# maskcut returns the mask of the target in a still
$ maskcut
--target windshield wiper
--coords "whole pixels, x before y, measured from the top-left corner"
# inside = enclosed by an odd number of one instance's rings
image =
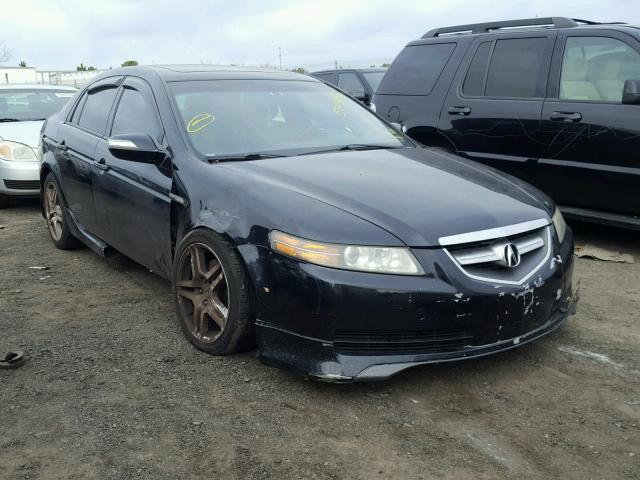
[[[22,121],[22,120],[15,118],[0,118],[0,122],[17,122]]]
[[[206,158],[210,163],[214,163],[230,161],[246,161],[285,157],[285,155],[278,154],[258,153],[251,153],[247,154],[234,155],[214,156],[210,156]]]
[[[312,151],[303,153],[300,155],[308,155],[333,152],[346,151],[378,150],[381,149],[394,149],[405,148],[405,146],[388,145],[370,144],[349,144],[343,146],[335,147],[327,149],[317,150]]]

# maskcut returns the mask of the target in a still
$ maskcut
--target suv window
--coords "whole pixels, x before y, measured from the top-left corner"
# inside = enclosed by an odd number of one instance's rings
[[[340,73],[338,77],[338,82],[337,87],[345,91],[354,97],[359,98],[365,97],[366,93],[363,86],[361,82],[356,74],[351,72],[345,73]]]
[[[325,82],[333,84],[335,84],[335,74],[331,73],[326,73],[322,74],[315,74],[314,76]]]
[[[477,49],[468,70],[464,81],[462,90],[463,94],[471,96],[480,96],[484,95],[485,80],[489,59],[491,54],[491,50],[493,45],[493,41],[488,41],[480,44]]]
[[[489,65],[485,89],[485,96],[523,98],[544,97],[546,88],[547,72],[544,67],[547,61],[545,53],[548,42],[546,36],[536,38],[524,38],[497,40]]]
[[[456,47],[456,43],[442,43],[438,44],[415,45],[407,46],[398,56],[389,70],[384,77],[377,93],[391,95],[428,95],[431,91]]]
[[[126,134],[146,134],[156,139],[160,138],[161,132],[155,108],[139,91],[125,87],[117,108],[112,127],[111,135]]]
[[[105,133],[108,117],[117,91],[117,87],[108,87],[88,94],[78,123],[82,127],[103,135]]]
[[[625,80],[640,80],[640,54],[625,43],[616,39],[605,37],[567,37],[564,53],[560,84],[560,98],[566,100],[578,100],[612,102],[621,103]]]

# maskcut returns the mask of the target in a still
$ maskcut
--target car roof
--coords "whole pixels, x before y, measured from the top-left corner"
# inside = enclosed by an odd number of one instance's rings
[[[264,69],[255,67],[247,67],[216,65],[145,65],[116,68],[102,74],[95,79],[123,75],[145,75],[154,74],[160,77],[163,81],[167,82],[193,80],[253,79],[272,80],[292,80],[318,82],[314,78],[295,72],[283,70]]]
[[[59,90],[74,92],[78,89],[68,86],[45,85],[37,84],[0,84],[0,90],[9,90],[7,89],[16,90],[50,90],[61,91]]]
[[[386,68],[343,68],[341,69],[335,69],[315,71],[310,73],[312,75],[325,73],[346,72],[352,71],[356,71],[364,73],[375,72],[386,72]]]

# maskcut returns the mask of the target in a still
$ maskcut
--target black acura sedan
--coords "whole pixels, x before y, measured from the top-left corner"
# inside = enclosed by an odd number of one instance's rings
[[[478,357],[518,346],[547,334],[562,324],[574,308],[576,298],[572,290],[573,235],[550,199],[531,186],[473,162],[416,145],[354,99],[313,78],[288,72],[204,66],[156,66],[115,69],[97,78],[43,126],[41,182],[43,211],[54,245],[65,250],[85,244],[103,257],[117,250],[172,282],[178,320],[185,335],[197,348],[220,356],[256,347],[263,362],[296,370],[329,382],[382,379],[416,365]]]

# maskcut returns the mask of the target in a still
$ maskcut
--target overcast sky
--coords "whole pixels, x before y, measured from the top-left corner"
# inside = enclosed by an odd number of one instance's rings
[[[79,63],[104,68],[119,66],[124,60],[135,59],[142,64],[161,63],[201,63],[279,66],[278,47],[282,48],[282,63],[285,68],[303,67],[314,70],[331,66],[336,59],[343,67],[378,65],[392,60],[404,45],[434,27],[477,22],[539,16],[565,16],[601,21],[621,21],[640,24],[640,9],[634,0],[549,0],[481,1],[465,0],[245,0],[225,1],[219,0],[0,0],[2,24],[0,38],[11,51],[11,59],[5,64],[15,66],[22,60],[39,69],[74,69]]]

